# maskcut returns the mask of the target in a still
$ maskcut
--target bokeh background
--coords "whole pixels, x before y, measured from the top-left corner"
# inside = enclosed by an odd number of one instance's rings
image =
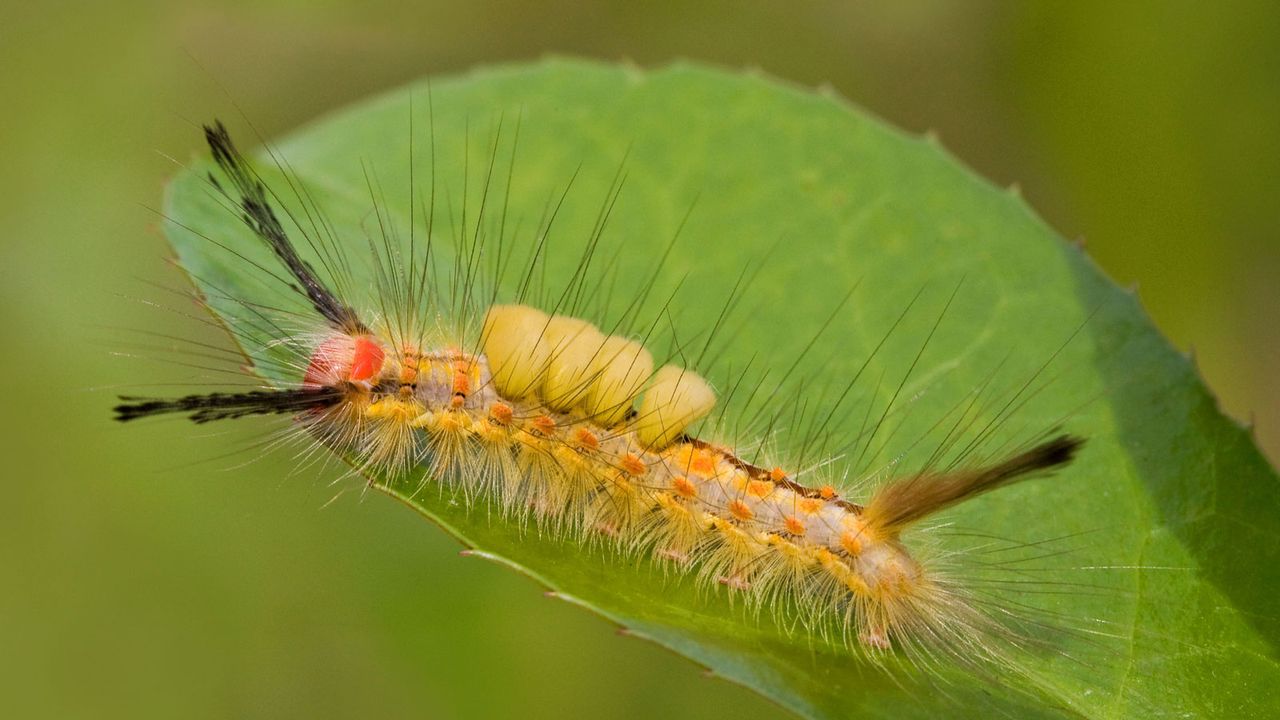
[[[1195,350],[1203,373],[1232,416],[1257,419],[1259,442],[1274,460],[1280,449],[1280,4],[1175,2],[651,3],[245,2],[1,3],[0,9],[0,363],[0,440],[6,459],[0,507],[0,715],[7,717],[711,717],[781,717],[782,711],[652,646],[615,636],[607,623],[544,597],[528,580],[464,557],[442,534],[383,497],[334,496],[326,478],[290,474],[287,456],[244,465],[244,430],[197,431],[178,422],[129,433],[108,421],[115,385],[180,377],[171,367],[124,355],[149,354],[122,327],[190,335],[198,325],[136,301],[156,294],[150,283],[178,286],[152,212],[173,166],[201,148],[195,122],[233,113],[231,97],[267,136],[282,133],[317,114],[425,74],[559,53],[659,64],[676,57],[755,67],[809,86],[827,83],[871,111],[910,131],[935,130],[949,149],[998,185],[1018,183],[1031,204],[1067,237],[1079,239],[1119,283],[1136,284],[1155,321],[1179,348]]]

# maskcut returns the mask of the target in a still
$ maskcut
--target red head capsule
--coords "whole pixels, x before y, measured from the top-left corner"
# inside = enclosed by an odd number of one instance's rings
[[[313,389],[333,385],[343,381],[358,382],[367,381],[377,377],[381,370],[385,359],[385,352],[372,338],[365,336],[334,335],[321,342],[311,356],[303,381],[303,387]]]

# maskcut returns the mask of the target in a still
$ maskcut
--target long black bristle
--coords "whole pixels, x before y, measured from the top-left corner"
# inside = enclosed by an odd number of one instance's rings
[[[313,307],[336,328],[352,334],[367,333],[368,329],[351,307],[343,303],[317,276],[313,268],[300,257],[268,201],[263,184],[251,170],[231,139],[228,131],[219,120],[204,127],[206,139],[215,161],[234,185],[239,197],[238,203],[244,212],[244,222],[268,245],[297,281]],[[210,177],[215,186],[221,188],[216,179]]]
[[[333,388],[315,389],[273,390],[253,391],[241,393],[218,393],[190,395],[172,399],[162,399],[121,396],[122,403],[114,408],[116,420],[123,422],[161,414],[188,413],[191,421],[200,424],[216,420],[231,419],[254,415],[296,413],[306,410],[332,406],[341,400],[343,392]]]

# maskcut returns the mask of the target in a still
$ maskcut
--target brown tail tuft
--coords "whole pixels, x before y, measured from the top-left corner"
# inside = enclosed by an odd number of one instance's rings
[[[1064,434],[991,466],[943,473],[921,473],[889,484],[877,491],[863,512],[863,516],[869,525],[889,534],[897,533],[912,523],[978,495],[1028,477],[1060,468],[1070,463],[1084,443],[1084,439]]]

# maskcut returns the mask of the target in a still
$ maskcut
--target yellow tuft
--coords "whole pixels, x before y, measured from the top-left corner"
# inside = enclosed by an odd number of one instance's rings
[[[567,411],[584,400],[589,386],[592,361],[599,353],[605,337],[594,325],[579,319],[558,315],[551,318],[546,327],[545,341],[548,351],[548,367],[542,384],[541,393],[548,406],[559,412]]]
[[[450,412],[442,412],[436,414],[436,421],[435,428],[440,432],[461,432],[470,430],[472,422],[471,418],[467,413],[452,411]]]
[[[820,548],[817,552],[817,560],[820,566],[840,583],[858,595],[865,597],[869,596],[873,593],[870,588],[865,582],[848,564],[841,560],[826,548]]]
[[[604,340],[591,364],[591,381],[584,404],[584,410],[602,426],[611,427],[621,422],[632,408],[633,400],[653,371],[653,362],[650,353],[640,344],[620,336],[610,336]]]
[[[364,410],[364,415],[371,419],[384,419],[396,422],[412,423],[413,419],[422,413],[423,408],[415,402],[388,397],[379,400],[367,406]]]
[[[825,501],[818,498],[802,498],[797,503],[797,507],[799,511],[807,515],[811,515],[820,511],[825,505]]]
[[[590,472],[595,469],[595,465],[586,457],[572,447],[566,444],[559,444],[551,451],[554,457],[564,471],[569,474]]]
[[[674,365],[666,365],[657,372],[650,386],[645,392],[640,404],[636,428],[640,441],[650,448],[661,448],[668,445],[683,433],[691,424],[704,417],[713,409],[716,403],[716,396],[707,382],[699,375]]]
[[[510,445],[512,442],[511,432],[507,427],[491,418],[485,418],[478,421],[474,424],[474,430],[481,441],[493,445]]]
[[[546,373],[549,350],[544,336],[549,320],[547,315],[531,307],[520,305],[495,305],[490,308],[485,317],[481,338],[484,352],[487,357],[496,389],[504,397],[515,399],[527,397],[539,388]]]
[[[472,426],[472,419],[467,413],[456,411],[441,411],[435,412],[429,411],[419,415],[408,421],[408,427],[423,429],[431,433],[453,433],[470,430]]]

